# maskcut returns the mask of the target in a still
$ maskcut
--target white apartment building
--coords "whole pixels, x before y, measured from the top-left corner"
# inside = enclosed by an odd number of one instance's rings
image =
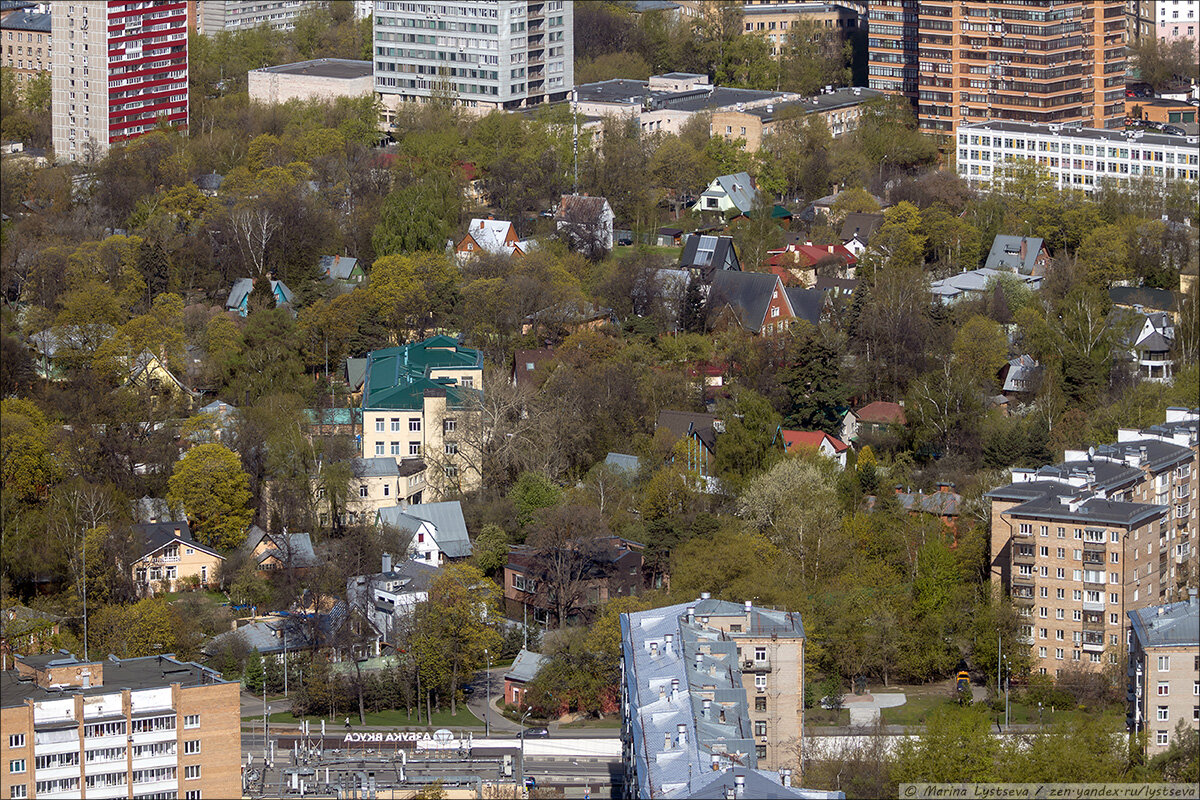
[[[404,2],[376,0],[374,18],[374,89],[383,101],[385,122],[392,122],[398,102],[426,101],[437,94],[451,95],[459,105],[484,110],[517,108],[566,99],[573,85],[573,7],[564,0],[458,0],[454,2]]]
[[[959,125],[957,136],[957,169],[959,175],[974,185],[986,185],[1002,175],[1003,167],[1019,159],[1034,160],[1049,171],[1059,189],[1075,189],[1090,193],[1105,178],[1127,183],[1132,179],[1147,177],[1164,181],[1200,181],[1200,137],[1084,128],[1065,125],[989,121]]]
[[[292,30],[297,17],[313,6],[326,4],[307,0],[204,0],[199,3],[199,31],[206,35],[214,35],[222,31],[239,31],[265,25],[277,30]]]

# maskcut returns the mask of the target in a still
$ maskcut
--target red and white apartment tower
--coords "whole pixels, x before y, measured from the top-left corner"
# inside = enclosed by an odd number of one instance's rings
[[[51,4],[52,36],[55,43],[52,71],[52,131],[55,154],[58,161],[77,161],[102,157],[113,143],[138,136],[157,127],[161,121],[177,127],[187,127],[189,110],[188,79],[187,0],[58,0]]]

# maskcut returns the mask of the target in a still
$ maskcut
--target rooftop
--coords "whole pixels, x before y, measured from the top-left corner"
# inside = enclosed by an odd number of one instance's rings
[[[426,390],[445,390],[448,404],[452,406],[462,406],[475,391],[455,385],[455,379],[446,377],[434,379],[431,371],[480,369],[482,365],[482,357],[479,351],[461,346],[455,339],[447,336],[434,336],[420,342],[372,351],[368,355],[368,360],[364,380],[362,408],[406,409],[422,409]]]
[[[251,71],[255,72],[311,76],[339,79],[352,79],[370,77],[373,72],[373,65],[371,61],[365,61],[331,58],[324,58],[267,67]]]
[[[1141,135],[1131,136],[1123,131],[1076,127],[1071,125],[1051,125],[1031,123],[992,120],[974,123],[960,124],[958,128],[960,133],[995,131],[1032,135],[1051,136],[1055,138],[1074,138],[1114,143],[1126,143],[1135,140],[1148,145],[1186,147],[1194,146],[1193,137],[1183,137],[1164,134],[1137,132]]]
[[[51,665],[98,663],[103,665],[103,681],[99,686],[44,689],[31,680],[18,680],[17,670],[10,670],[0,673],[0,707],[21,706],[26,700],[39,701],[69,697],[79,694],[86,696],[111,693],[124,689],[133,690],[164,687],[177,683],[184,688],[225,683],[216,672],[193,662],[177,661],[172,654],[125,659],[109,656],[107,660],[83,662],[68,653],[60,652],[48,655],[21,657],[22,662],[39,670]]]
[[[47,13],[41,13],[31,9],[13,11],[0,22],[0,29],[7,30],[18,30],[38,32],[47,34],[51,34],[51,15]]]
[[[1162,606],[1151,607],[1129,612],[1132,630],[1143,648],[1152,647],[1177,646],[1188,647],[1193,650],[1200,645],[1200,602],[1193,588],[1188,600]]]

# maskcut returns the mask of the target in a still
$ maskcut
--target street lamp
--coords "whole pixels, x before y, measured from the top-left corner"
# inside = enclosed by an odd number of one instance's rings
[[[487,670],[485,673],[485,679],[487,698],[484,712],[485,722],[485,738],[490,736],[490,654],[487,648],[484,650],[487,666]]]
[[[530,715],[533,709],[529,708],[522,716],[520,722],[521,729],[520,734],[520,758],[518,788],[524,797],[524,751],[525,721]]]

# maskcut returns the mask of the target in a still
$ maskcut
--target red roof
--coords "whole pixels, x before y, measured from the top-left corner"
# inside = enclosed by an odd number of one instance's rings
[[[893,424],[906,425],[907,421],[903,407],[897,403],[884,401],[875,401],[854,412],[856,419],[860,422],[880,424]]]
[[[823,441],[828,440],[836,453],[840,453],[848,449],[848,445],[823,431],[801,431],[784,429],[782,433],[785,451],[790,453],[793,447],[798,446],[808,447],[819,449]]]
[[[843,260],[846,265],[856,265],[857,260],[853,253],[840,244],[825,246],[818,246],[810,244],[795,245],[795,251],[800,255],[800,260],[808,266],[814,265],[823,259],[833,256],[838,257]]]

